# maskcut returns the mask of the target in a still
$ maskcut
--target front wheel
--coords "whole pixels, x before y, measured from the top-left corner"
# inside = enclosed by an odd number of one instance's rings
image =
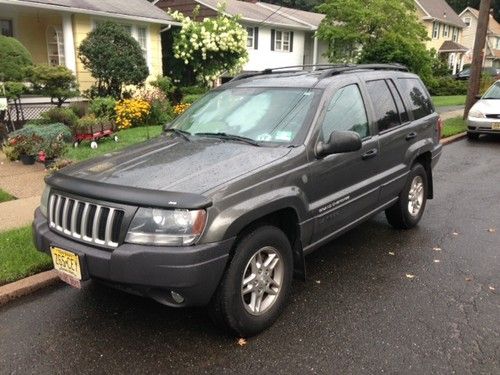
[[[399,196],[398,201],[392,206],[385,211],[386,217],[389,223],[396,229],[410,229],[417,225],[421,218],[425,209],[428,192],[428,188],[427,173],[425,169],[421,164],[417,163],[411,169],[408,180]]]
[[[272,226],[262,226],[252,231],[242,238],[236,246],[234,255],[224,276],[210,304],[210,313],[216,323],[243,337],[251,336],[260,332],[271,326],[281,313],[287,301],[291,288],[293,273],[293,259],[291,247],[287,237],[281,230]]]
[[[476,133],[467,132],[467,138],[472,141],[477,140],[478,140],[479,136],[479,135],[480,134]]]

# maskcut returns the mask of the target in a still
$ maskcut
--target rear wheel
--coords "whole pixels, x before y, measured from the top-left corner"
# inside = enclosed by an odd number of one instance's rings
[[[258,333],[269,327],[280,315],[286,303],[291,287],[293,272],[293,259],[291,247],[287,237],[281,230],[272,226],[264,226],[256,229],[245,236],[236,246],[235,253],[211,302],[210,311],[212,317],[216,323],[243,337],[247,337]]]
[[[394,227],[398,229],[409,229],[417,225],[421,218],[425,209],[428,191],[427,173],[425,169],[421,164],[417,163],[412,168],[408,180],[399,196],[398,201],[391,207],[385,211],[386,217],[389,223]]]

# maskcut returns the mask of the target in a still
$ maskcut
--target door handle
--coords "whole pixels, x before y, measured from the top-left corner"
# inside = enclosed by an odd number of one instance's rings
[[[368,151],[362,155],[362,160],[366,160],[374,157],[377,156],[378,152],[379,151],[375,148]]]
[[[408,141],[415,138],[417,135],[417,133],[416,132],[412,132],[408,134],[407,134],[405,138]]]

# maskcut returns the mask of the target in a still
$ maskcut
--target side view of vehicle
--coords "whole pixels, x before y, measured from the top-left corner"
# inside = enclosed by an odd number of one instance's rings
[[[276,320],[286,305],[294,277],[306,277],[304,256],[384,210],[390,224],[399,229],[411,229],[421,220],[427,202],[434,194],[432,171],[441,154],[441,121],[420,78],[399,65],[343,65],[339,66],[316,66],[314,70],[292,67],[245,74],[208,93],[166,128],[164,134],[158,138],[122,151],[68,167],[49,177],[33,226],[37,248],[52,255],[56,269],[68,283],[78,286],[83,281],[91,279],[177,307],[208,305],[214,321],[238,335],[249,336],[264,330]]]

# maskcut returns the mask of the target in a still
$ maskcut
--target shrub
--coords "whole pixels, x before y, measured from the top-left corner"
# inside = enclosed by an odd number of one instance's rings
[[[53,108],[41,114],[42,119],[43,119],[48,123],[62,123],[70,127],[74,126],[78,120],[77,116],[71,108],[65,107],[60,107],[62,108],[56,107],[58,108]]]
[[[466,95],[467,91],[468,81],[456,80],[449,76],[447,77],[436,77],[430,78],[425,80],[425,83],[431,95],[436,96],[461,95]]]
[[[190,95],[185,95],[182,101],[184,103],[191,104],[193,103],[202,97],[205,94],[188,94]]]
[[[0,35],[0,81],[23,81],[26,76],[25,68],[26,68],[32,65],[32,59],[31,55],[25,47],[17,40],[13,38]]]
[[[173,110],[175,115],[178,116],[180,115],[188,109],[191,105],[192,104],[186,103],[182,103],[177,105],[175,105]]]
[[[77,101],[79,102],[74,102],[69,105],[69,107],[75,114],[78,118],[85,116],[88,106],[88,102],[82,101]]]
[[[111,119],[114,119],[116,115],[115,109],[116,105],[116,100],[112,97],[100,97],[92,100],[89,108],[89,112],[99,118],[99,117]]]
[[[99,96],[111,96],[118,99],[121,98],[123,87],[127,85],[139,85],[143,84],[149,74],[147,64],[139,44],[124,27],[116,23],[108,21],[97,25],[96,29],[90,32],[80,45],[78,55],[86,69],[89,70],[97,82],[90,94],[93,98],[96,94]]]
[[[150,83],[153,87],[157,88],[163,92],[167,98],[172,99],[172,96],[176,89],[176,87],[173,83],[171,78],[167,76],[164,76],[158,75],[155,80],[150,82]]]
[[[188,86],[180,88],[181,93],[184,95],[200,95],[205,94],[205,93],[210,90],[206,87],[202,86]]]
[[[13,145],[5,144],[2,148],[2,152],[5,154],[6,158],[10,161],[14,161],[19,160],[20,156],[19,152]]]
[[[27,133],[25,134],[19,134],[9,138],[8,145],[14,148],[14,152],[19,156],[23,155],[32,156],[37,156],[40,151],[42,150],[44,141],[43,138],[33,133]]]
[[[71,70],[63,66],[58,66],[36,65],[28,70],[29,79],[33,86],[33,91],[38,94],[49,96],[51,98],[51,102],[59,107],[68,99],[79,95],[79,91],[77,89],[76,77]]]
[[[116,114],[116,123],[120,129],[125,129],[139,125],[144,122],[150,112],[151,106],[146,100],[140,99],[125,99],[118,102],[115,108]]]

